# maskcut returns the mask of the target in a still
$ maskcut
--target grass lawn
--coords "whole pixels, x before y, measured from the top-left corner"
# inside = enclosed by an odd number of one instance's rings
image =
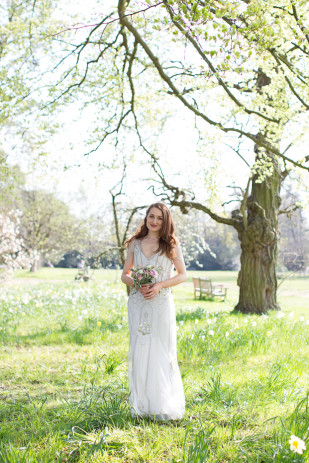
[[[186,415],[180,422],[154,423],[147,419],[132,419],[130,415],[126,366],[126,355],[128,348],[128,331],[125,287],[120,282],[120,270],[97,270],[89,283],[73,281],[77,270],[44,268],[35,274],[19,270],[11,282],[1,288],[0,299],[0,463],[103,462],[215,463],[220,462],[309,462],[309,451],[300,455],[290,450],[289,440],[292,434],[304,440],[309,450],[309,405],[308,401],[309,357],[309,278],[292,278],[282,281],[277,294],[283,311],[259,317],[231,313],[237,299],[236,272],[189,272],[189,281],[173,289],[177,311],[178,358],[186,394]],[[226,302],[193,300],[192,276],[207,276],[229,288]]]

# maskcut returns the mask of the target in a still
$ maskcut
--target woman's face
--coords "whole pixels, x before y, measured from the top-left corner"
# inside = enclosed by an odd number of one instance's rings
[[[146,225],[149,231],[159,232],[162,227],[163,221],[163,216],[161,210],[155,207],[152,207],[149,212],[146,218]]]

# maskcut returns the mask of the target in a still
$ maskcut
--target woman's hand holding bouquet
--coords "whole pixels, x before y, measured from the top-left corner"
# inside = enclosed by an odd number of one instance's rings
[[[143,296],[147,299],[151,299],[160,291],[161,287],[160,283],[155,283],[155,279],[157,278],[158,274],[154,266],[138,266],[134,269],[131,269],[131,277],[133,278],[134,286],[136,289],[140,291]]]

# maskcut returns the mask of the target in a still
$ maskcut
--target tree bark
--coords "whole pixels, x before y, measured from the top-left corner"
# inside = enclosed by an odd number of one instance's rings
[[[30,271],[32,273],[36,273],[39,269],[40,266],[39,259],[35,258],[31,264]]]
[[[119,252],[119,256],[122,268],[124,267],[125,261],[125,259],[124,240],[121,239],[120,234],[118,217],[117,210],[116,197],[121,194],[121,188],[118,193],[114,194],[110,191],[112,198],[112,202],[114,221],[115,230],[117,241]],[[131,294],[130,293],[130,289],[127,285],[126,287],[127,295]]]
[[[251,194],[247,202],[247,223],[242,222],[242,226],[238,230],[238,234],[241,246],[241,269],[239,272],[237,283],[240,289],[239,297],[239,301],[234,310],[244,313],[250,313],[263,314],[270,310],[280,310],[277,300],[277,279],[276,275],[277,261],[278,217],[280,202],[280,189],[282,176],[276,159],[272,158],[273,169],[272,173],[260,182],[256,174],[253,178]]]

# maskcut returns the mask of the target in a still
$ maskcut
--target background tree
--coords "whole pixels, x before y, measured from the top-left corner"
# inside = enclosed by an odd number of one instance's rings
[[[21,191],[25,185],[26,178],[24,174],[18,165],[9,165],[7,162],[7,155],[3,152],[0,151],[0,206],[2,211],[8,211],[19,207],[18,200]]]
[[[187,268],[199,270],[234,270],[235,262],[232,266],[230,260],[239,258],[239,248],[236,236],[232,233],[209,219],[205,214],[194,209],[190,210],[188,214],[183,215],[178,208],[174,208],[173,213],[173,217],[175,222],[177,235],[181,243],[183,253]]]
[[[302,208],[302,201],[298,193],[291,191],[291,188],[288,188],[282,198],[282,213],[279,217],[280,238],[279,243],[279,262],[282,268],[286,268],[289,272],[305,272],[309,264],[309,225]]]
[[[30,0],[19,2],[12,0],[1,2],[0,45],[0,77],[1,81],[0,100],[0,129],[2,137],[0,148],[8,150],[9,146],[13,151],[17,146],[23,155],[29,154],[30,159],[34,148],[42,147],[53,132],[57,123],[43,108],[46,94],[42,83],[49,84],[44,78],[46,71],[41,65],[44,60],[44,55],[52,57],[51,46],[53,33],[62,25],[55,16],[56,0],[39,0],[34,3]],[[40,114],[36,111],[41,108]]]
[[[36,255],[48,261],[57,261],[64,254],[66,250],[78,249],[82,240],[85,238],[85,227],[70,211],[68,206],[53,195],[53,194],[38,190],[22,191],[22,207],[23,213],[21,223],[21,232],[27,249],[36,251]],[[36,271],[38,267],[38,259],[36,258],[32,263],[31,271]]]
[[[32,257],[25,247],[23,240],[20,235],[20,211],[9,211],[8,213],[0,212],[0,234],[1,238],[0,243],[0,281],[4,279],[8,276],[15,270],[20,268],[29,267]]]
[[[190,269],[217,270],[235,270],[239,269],[240,261],[240,249],[237,234],[232,227],[227,227],[210,219],[207,215],[199,211],[193,209],[186,215],[182,215],[181,221],[188,217],[188,223],[187,227],[193,229],[195,233],[207,243],[209,250],[204,248],[198,249],[198,253],[190,261]],[[187,235],[187,229],[184,234]],[[194,236],[191,240],[194,241]]]

